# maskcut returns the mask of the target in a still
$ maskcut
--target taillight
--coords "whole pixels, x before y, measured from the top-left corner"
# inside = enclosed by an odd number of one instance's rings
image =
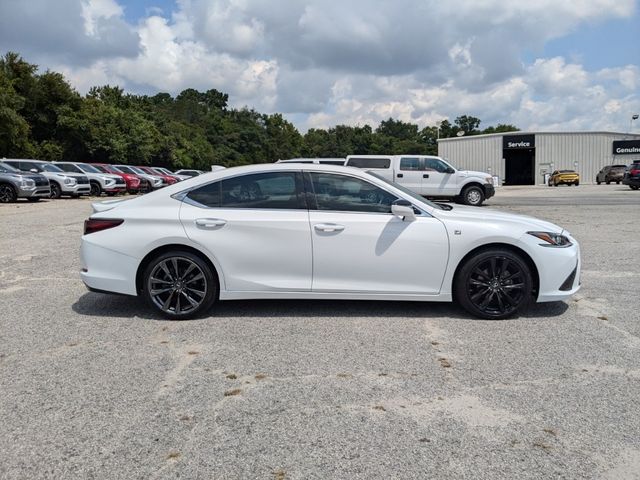
[[[123,223],[124,220],[120,219],[90,219],[85,220],[84,225],[84,234],[86,235],[108,229],[118,226]]]

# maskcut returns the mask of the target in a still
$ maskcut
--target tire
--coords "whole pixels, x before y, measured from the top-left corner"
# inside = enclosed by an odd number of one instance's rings
[[[468,259],[459,270],[454,280],[454,298],[467,312],[476,317],[484,319],[499,320],[514,316],[528,306],[533,298],[533,283],[531,271],[526,262],[517,253],[497,248],[491,248],[477,253]]]
[[[638,190],[640,187],[638,186],[630,185],[630,188],[633,190]]]
[[[0,186],[0,203],[14,203],[17,199],[17,193],[13,186],[7,183],[2,183]]]
[[[617,182],[616,180],[616,184],[619,185],[620,183],[619,179]]]
[[[609,182],[611,181],[607,180],[604,182],[608,185],[611,183]]]
[[[50,198],[54,199],[58,199],[60,198],[62,194],[62,190],[59,184],[57,183],[52,181],[51,183],[50,181],[50,188],[51,192],[50,194]]]
[[[143,274],[143,296],[149,305],[166,318],[174,320],[179,320],[193,318],[209,309],[217,297],[218,287],[217,279],[210,267],[201,257],[189,252],[177,250],[164,253],[151,261],[146,267]]]
[[[553,185],[554,187],[558,187],[558,183],[555,183],[554,181]]]
[[[601,185],[601,181],[597,180],[596,181],[597,185]]]
[[[30,202],[34,203],[39,202],[41,198],[39,197],[29,197],[26,199]]]
[[[577,180],[574,184],[575,186],[579,186],[580,182],[578,181]]]
[[[461,195],[461,199],[464,204],[472,206],[481,206],[485,199],[484,193],[481,187],[473,185],[465,187]]]
[[[102,189],[99,183],[94,181],[93,181],[91,182],[90,183],[90,196],[99,197],[100,197],[102,193]]]

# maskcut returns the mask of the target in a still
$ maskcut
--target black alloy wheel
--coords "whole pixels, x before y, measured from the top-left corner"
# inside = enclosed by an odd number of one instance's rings
[[[0,203],[11,203],[15,202],[17,198],[17,194],[15,190],[11,185],[7,184],[0,184]]]
[[[60,198],[62,193],[60,185],[55,182],[51,182],[50,185],[50,198],[54,199],[58,199]]]
[[[516,254],[508,250],[490,249],[479,253],[470,258],[459,271],[454,284],[455,297],[467,311],[475,316],[486,319],[503,319],[513,316],[521,309],[527,306],[532,299],[532,276],[528,265]]]
[[[200,257],[189,252],[176,251],[165,253],[150,263],[145,270],[144,277],[144,295],[150,305],[170,319],[186,319],[194,317],[199,313],[207,310],[216,298],[217,290],[217,282],[211,271],[210,267]]]

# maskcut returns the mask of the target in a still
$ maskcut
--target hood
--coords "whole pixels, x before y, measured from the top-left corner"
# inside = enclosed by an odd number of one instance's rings
[[[492,175],[486,172],[473,171],[467,170],[458,170],[457,172],[459,176],[464,177],[478,177],[483,179],[483,180],[488,177],[492,177]]]
[[[433,215],[443,220],[447,220],[476,223],[494,223],[502,225],[509,224],[524,231],[543,231],[557,233],[561,233],[565,229],[550,222],[533,217],[482,207],[476,207],[457,205],[453,205],[453,209],[449,211],[445,210],[434,210]]]

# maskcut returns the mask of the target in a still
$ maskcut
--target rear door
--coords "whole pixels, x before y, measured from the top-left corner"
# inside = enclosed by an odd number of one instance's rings
[[[423,176],[429,174],[424,171],[424,161],[419,157],[401,157],[399,160],[398,167],[395,173],[394,181],[410,189],[419,194],[422,194],[423,188]]]
[[[184,199],[180,211],[180,219],[189,238],[201,245],[215,258],[222,271],[226,290],[239,292],[306,291],[311,290],[312,270],[311,238],[306,198],[300,171],[280,171],[240,175],[220,180],[192,190]]]

